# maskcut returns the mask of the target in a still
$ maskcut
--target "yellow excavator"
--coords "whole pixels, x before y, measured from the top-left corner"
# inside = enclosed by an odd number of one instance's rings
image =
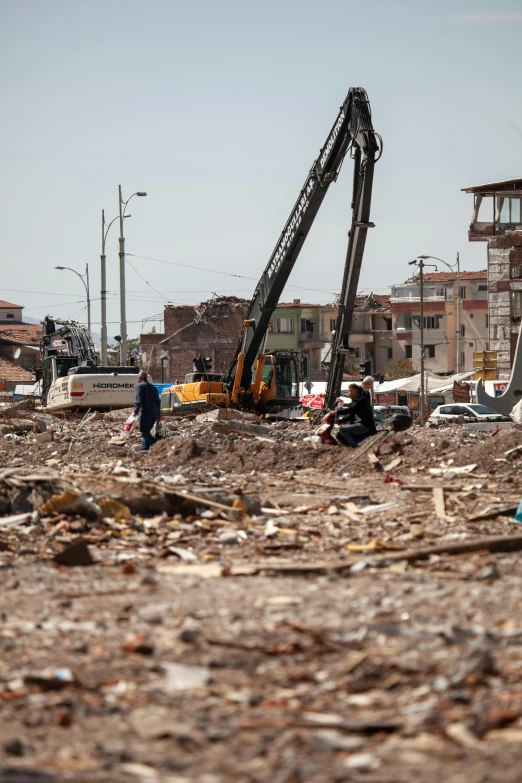
[[[369,220],[374,164],[380,155],[382,144],[380,137],[373,129],[369,101],[364,88],[351,88],[323,147],[313,165],[266,267],[257,285],[244,322],[237,350],[227,375],[210,373],[210,359],[199,355],[194,360],[194,372],[185,376],[185,384],[176,384],[163,390],[161,397],[162,413],[178,413],[215,407],[233,406],[240,409],[271,413],[299,406],[299,379],[297,354],[287,351],[266,351],[267,336],[273,313],[331,182],[336,181],[345,156],[350,149],[354,162],[354,172],[351,225],[338,318],[339,334],[336,341],[336,351],[342,359],[336,363],[335,387],[340,383],[352,317],[367,231],[373,225]]]

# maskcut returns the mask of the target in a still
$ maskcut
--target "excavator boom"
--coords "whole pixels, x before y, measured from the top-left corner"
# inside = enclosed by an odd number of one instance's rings
[[[345,267],[345,277],[350,294],[348,300],[353,297],[351,291],[356,288],[364,244],[365,228],[356,225],[364,220],[369,208],[373,164],[379,148],[378,135],[373,131],[370,107],[367,95],[363,88],[351,88],[348,93],[318,158],[314,162],[266,267],[257,285],[245,320],[250,324],[243,329],[235,357],[229,372],[228,385],[233,385],[238,366],[237,361],[239,354],[243,353],[242,369],[240,386],[247,390],[251,383],[256,360],[272,315],[328,189],[331,183],[336,180],[347,151],[352,147],[354,151],[355,163],[353,208],[357,204],[357,215],[354,208],[351,242],[354,256],[350,273]],[[361,172],[365,173],[364,208],[359,209],[361,186],[360,182]],[[354,236],[354,223],[357,231]]]

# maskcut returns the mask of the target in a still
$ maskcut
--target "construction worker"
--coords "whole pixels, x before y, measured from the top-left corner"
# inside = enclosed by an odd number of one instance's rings
[[[336,435],[336,439],[340,444],[354,448],[361,442],[371,435],[375,435],[376,431],[373,410],[368,392],[356,384],[351,384],[348,390],[348,394],[352,401],[350,405],[337,409],[336,413],[336,417],[339,424],[344,425],[344,422],[348,422],[347,426],[341,426]]]
[[[147,373],[141,370],[138,375],[138,382],[136,389],[134,415],[139,417],[140,425],[140,430],[142,437],[142,450],[147,450],[156,443],[156,438],[151,435],[152,428],[160,416],[160,400],[158,390],[153,384],[148,381]]]

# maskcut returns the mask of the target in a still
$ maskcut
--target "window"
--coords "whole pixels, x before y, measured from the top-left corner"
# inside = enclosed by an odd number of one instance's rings
[[[513,303],[512,314],[514,318],[522,318],[522,291],[513,291]]]
[[[466,297],[466,288],[465,286],[461,286],[459,290],[459,295],[460,299],[465,299]]]
[[[387,356],[388,360],[392,360],[393,358],[393,350],[390,346],[387,350]]]
[[[461,324],[461,328],[460,333],[463,338],[465,335],[465,324]]]
[[[397,317],[396,324],[396,328],[408,331],[412,330],[412,315],[408,313],[404,314],[404,313]]]
[[[522,277],[522,266],[512,266],[510,270],[510,275],[511,279],[516,279]]]
[[[306,319],[302,319],[301,322],[301,331],[302,333],[309,332],[313,332],[314,330],[314,322],[310,320]]]
[[[502,203],[500,218],[500,223],[520,224],[521,218],[521,201],[519,197],[508,198],[500,199]]]
[[[14,319],[14,314],[9,313],[7,314],[6,315],[6,319]]]
[[[337,323],[336,319],[330,318],[330,330],[331,332],[335,331],[336,327],[336,323]]]
[[[277,329],[278,333],[294,333],[294,318],[278,318],[277,321]]]
[[[485,328],[489,328],[489,316],[486,312],[485,317]]]
[[[36,364],[36,356],[29,354],[21,354],[18,361],[19,365],[24,368],[30,371],[34,371]]]
[[[480,292],[485,291],[483,292],[487,292],[487,285],[479,285],[478,287],[478,291]]]
[[[434,316],[424,316],[423,320],[423,324],[425,329],[435,329],[436,327],[436,317]]]
[[[386,326],[386,330],[388,331],[392,331],[392,318],[385,318]]]
[[[463,352],[461,352],[460,357],[460,366],[461,372],[465,365],[465,353]]]
[[[424,346],[425,350],[425,358],[435,358],[435,345],[426,345]]]
[[[412,359],[412,345],[406,345],[405,348],[405,358],[408,359]]]

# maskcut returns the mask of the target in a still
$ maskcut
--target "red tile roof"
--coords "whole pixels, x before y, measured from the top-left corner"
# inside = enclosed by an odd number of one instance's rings
[[[372,297],[375,301],[383,306],[387,306],[390,304],[391,296],[389,295],[384,295],[372,294]]]
[[[456,279],[456,272],[437,272],[433,273],[424,273],[424,281],[435,282],[448,282]],[[467,280],[480,279],[487,280],[487,270],[482,270],[478,271],[460,271],[460,280]],[[418,274],[415,279],[416,280],[420,279],[419,278]]]
[[[37,324],[32,324],[0,323],[0,340],[4,340],[20,344],[38,345],[42,334],[41,326]]]
[[[19,365],[4,358],[0,357],[0,379],[5,380],[8,382],[25,383],[29,383],[34,382],[34,374]]]
[[[4,300],[0,300],[0,308],[9,309],[7,308],[18,309],[23,309],[23,306],[11,303]]]

